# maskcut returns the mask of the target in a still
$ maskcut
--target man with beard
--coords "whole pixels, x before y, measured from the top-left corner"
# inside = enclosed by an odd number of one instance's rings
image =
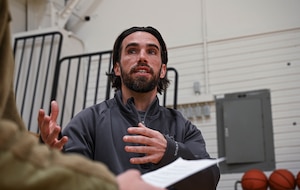
[[[52,112],[50,116],[45,116],[44,110],[40,110],[38,120],[41,133],[41,138],[45,143],[62,150],[65,152],[74,152],[82,154],[91,159],[100,161],[105,163],[113,173],[118,174],[129,169],[134,168],[139,170],[143,173],[155,170],[172,162],[180,157],[187,159],[208,159],[210,157],[206,150],[205,142],[200,131],[197,127],[183,117],[179,111],[160,106],[156,93],[160,93],[168,87],[169,81],[166,76],[168,58],[166,45],[160,33],[154,27],[132,27],[122,32],[116,40],[113,49],[113,67],[111,75],[112,79],[112,85],[116,90],[114,98],[92,106],[82,111],[73,118],[60,135],[60,127],[56,125],[56,120],[58,113],[58,104],[53,100],[51,107]],[[205,171],[196,181],[202,181],[201,186],[205,189],[215,189],[219,180],[220,174],[217,166],[213,166]],[[63,136],[59,140],[58,136]]]

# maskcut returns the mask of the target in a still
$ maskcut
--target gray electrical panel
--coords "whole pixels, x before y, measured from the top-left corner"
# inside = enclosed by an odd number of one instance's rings
[[[272,118],[271,109],[270,92],[267,88],[262,90],[233,93],[215,96],[216,104],[217,131],[218,141],[218,156],[227,158],[224,162],[220,163],[220,168],[222,173],[244,172],[250,169],[255,168],[267,171],[273,170],[275,166]]]

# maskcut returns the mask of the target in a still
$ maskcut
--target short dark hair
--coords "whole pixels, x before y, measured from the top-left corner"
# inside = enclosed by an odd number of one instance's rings
[[[124,39],[125,38],[129,35],[133,33],[138,31],[147,32],[153,35],[157,39],[160,44],[161,48],[161,54],[162,64],[167,64],[168,60],[167,48],[165,43],[161,35],[158,30],[150,26],[146,26],[148,27],[132,27],[128,29],[123,31],[117,38],[114,44],[113,51],[112,59],[114,67],[117,62],[120,62],[121,52],[121,46]],[[120,77],[115,75],[113,67],[112,70],[110,74],[109,75],[112,82],[112,86],[116,91],[120,89],[121,89],[121,81]],[[157,90],[160,94],[167,88],[169,84],[169,81],[166,74],[165,77],[161,79],[159,79],[159,84],[158,82]]]

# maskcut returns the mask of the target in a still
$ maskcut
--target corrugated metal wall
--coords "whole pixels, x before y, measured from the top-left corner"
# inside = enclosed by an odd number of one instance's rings
[[[191,107],[194,108],[202,105],[206,105],[210,106],[210,116],[186,115],[201,129],[207,143],[207,148],[212,156],[217,157],[217,147],[215,106],[212,96],[226,93],[264,89],[271,89],[271,95],[276,168],[284,168],[290,170],[296,175],[300,170],[300,80],[300,28],[288,30],[226,40],[211,42],[207,42],[207,55],[203,55],[203,44],[196,44],[191,46],[174,48],[169,50],[170,58],[169,66],[175,67],[179,73],[179,97],[178,99],[179,109],[186,110]],[[241,179],[243,173],[236,174],[226,174],[222,175],[218,188],[224,190],[232,190],[236,181]],[[193,82],[200,81],[202,94],[198,95],[193,92]],[[205,89],[205,67],[204,56],[207,56],[207,67],[208,89]],[[203,93],[207,91],[209,95]],[[265,173],[269,175],[270,171]]]

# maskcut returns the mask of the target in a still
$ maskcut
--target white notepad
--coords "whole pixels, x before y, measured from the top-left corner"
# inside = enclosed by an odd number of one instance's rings
[[[169,187],[171,185],[175,184],[175,183],[184,179],[193,174],[194,174],[211,166],[217,164],[222,161],[226,158],[212,159],[188,160],[185,160],[181,158],[178,158],[178,159],[171,163],[163,167],[151,172],[142,175],[143,180],[155,186],[163,188]]]

